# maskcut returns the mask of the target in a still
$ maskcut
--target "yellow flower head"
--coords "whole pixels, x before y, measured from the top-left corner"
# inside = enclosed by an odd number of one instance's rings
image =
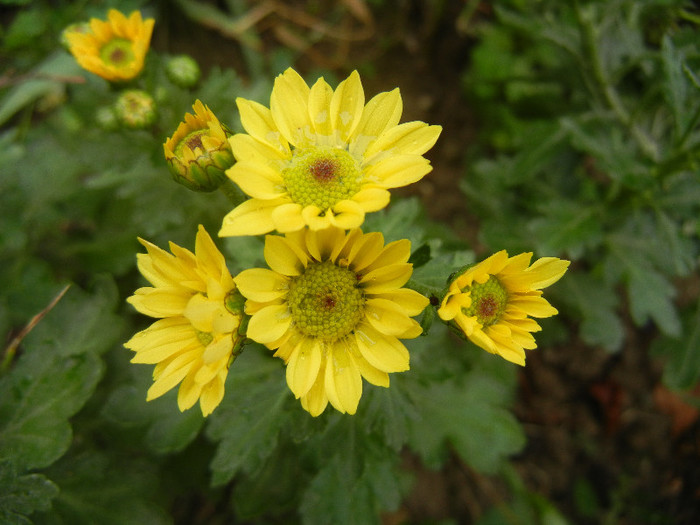
[[[77,30],[73,31],[69,30],[64,35],[72,54],[83,68],[109,81],[127,81],[137,76],[143,68],[146,54],[148,50],[155,19],[142,20],[140,11],[133,11],[127,19],[124,14],[112,8],[108,13],[108,20],[104,21],[94,18],[90,20],[89,31]]]
[[[536,345],[532,332],[541,330],[540,326],[528,316],[546,318],[559,313],[542,295],[542,289],[560,280],[571,262],[552,257],[541,258],[530,265],[532,253],[524,253],[509,258],[506,251],[502,250],[460,274],[451,282],[438,310],[440,318],[454,325],[475,344],[487,351],[519,365],[525,365],[525,349],[535,349]]]
[[[246,99],[237,99],[242,124],[247,133],[234,135],[230,140],[237,162],[226,174],[251,198],[231,211],[224,219],[219,236],[256,235],[276,230],[283,233],[299,230],[307,226],[314,230],[335,226],[345,230],[360,227],[366,214],[384,208],[390,200],[388,189],[404,186],[419,180],[433,169],[422,155],[434,145],[442,128],[417,121],[398,124],[402,111],[402,101],[398,88],[375,96],[365,106],[365,98],[358,72],[354,72],[334,90],[321,78],[310,88],[296,71],[290,68],[276,78],[270,100],[270,108]]]
[[[185,121],[181,122],[174,134],[164,142],[164,153],[174,180],[195,191],[212,191],[218,188],[226,179],[225,170],[233,164],[234,160],[228,140],[229,132],[227,128],[221,124],[212,111],[198,99],[193,106],[195,114],[185,113]]]
[[[206,417],[218,406],[224,396],[224,385],[230,363],[238,352],[244,338],[242,299],[220,253],[205,230],[201,225],[197,234],[194,253],[170,242],[171,254],[140,238],[148,253],[137,256],[139,270],[153,286],[140,288],[127,300],[141,313],[159,319],[148,328],[138,333],[126,343],[125,347],[136,352],[131,362],[156,365],[153,375],[154,383],[148,391],[147,400],[155,399],[179,384],[178,407],[183,411],[191,407],[199,400],[202,412]]]
[[[307,411],[316,416],[323,412],[329,401],[339,412],[355,414],[362,392],[362,377],[374,385],[389,387],[389,373],[409,370],[409,353],[398,338],[414,338],[421,334],[421,326],[410,316],[417,316],[429,302],[419,293],[402,287],[412,275],[412,265],[407,262],[410,254],[410,242],[402,239],[385,245],[382,233],[363,234],[358,228],[349,232],[333,227],[323,230],[302,230],[282,236],[266,235],[264,254],[270,269],[255,268],[243,271],[234,279],[241,293],[246,299],[246,313],[251,315],[247,336],[277,351],[274,355],[285,360],[288,386]]]

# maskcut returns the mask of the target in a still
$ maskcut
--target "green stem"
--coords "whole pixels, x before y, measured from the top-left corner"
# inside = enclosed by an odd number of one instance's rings
[[[622,103],[618,93],[607,77],[599,51],[592,18],[583,13],[577,1],[576,6],[577,18],[582,31],[583,45],[591,64],[593,77],[607,106],[611,109],[617,118],[629,131],[645,155],[656,162],[658,158],[658,149],[656,144],[640,129],[634,124],[629,113]]]
[[[227,197],[234,207],[236,207],[242,203],[247,199],[247,196],[242,192],[238,186],[234,184],[230,179],[226,179],[219,188],[223,194]]]

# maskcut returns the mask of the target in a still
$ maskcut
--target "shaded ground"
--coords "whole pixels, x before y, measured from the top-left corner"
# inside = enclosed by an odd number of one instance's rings
[[[657,332],[636,330],[628,323],[628,338],[622,351],[615,355],[579,343],[553,348],[541,348],[529,354],[527,367],[521,372],[516,414],[527,432],[528,446],[514,462],[528,488],[548,498],[574,523],[599,523],[603,517],[610,523],[637,524],[694,524],[700,515],[700,429],[696,412],[660,386],[660,366],[649,358],[648,346]],[[429,155],[436,169],[424,181],[402,192],[420,195],[432,218],[449,224],[482,255],[477,237],[478,225],[457,185],[467,171],[462,160],[466,147],[479,130],[470,110],[461,98],[460,74],[468,64],[469,37],[459,32],[455,20],[462,4],[457,2],[438,18],[422,4],[401,1],[402,8],[389,16],[363,23],[359,14],[350,23],[375,37],[360,42],[324,41],[307,49],[299,63],[300,68],[373,63],[376,75],[362,75],[368,95],[401,86],[405,121],[417,119],[444,126],[443,135]],[[469,524],[491,506],[508,497],[500,483],[472,471],[456,458],[440,472],[427,471],[416,458],[405,456],[406,468],[416,473],[417,484],[399,512],[385,518],[388,524],[452,519]],[[172,52],[202,50],[211,63],[234,65],[241,60],[235,44],[222,37],[197,30],[187,42],[161,34],[160,45]],[[270,21],[264,33],[274,46],[286,38]],[[174,17],[172,26],[175,33],[180,22]],[[383,48],[381,41],[393,44]]]

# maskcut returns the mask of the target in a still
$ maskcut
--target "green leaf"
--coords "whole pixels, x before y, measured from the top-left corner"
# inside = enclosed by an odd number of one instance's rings
[[[25,340],[22,353],[9,373],[0,378],[0,457],[12,457],[18,469],[40,468],[48,466],[66,452],[71,440],[72,432],[68,419],[81,409],[92,393],[103,372],[103,364],[98,355],[113,346],[121,333],[121,322],[112,312],[116,292],[109,282],[96,286],[97,295],[89,295],[75,287],[68,291],[56,307],[43,318]]]
[[[61,95],[64,90],[64,83],[60,80],[60,76],[79,74],[80,68],[72,57],[64,52],[57,52],[49,57],[32,72],[32,77],[16,85],[5,94],[0,101],[0,126],[6,123],[13,115],[32,102],[46,95],[53,94]]]
[[[324,442],[332,447],[334,454],[322,458],[320,468],[305,490],[300,507],[302,522],[306,525],[362,525],[381,524],[381,512],[396,510],[401,500],[401,481],[397,455],[361,435],[354,418],[344,417],[322,437]]]
[[[601,280],[592,275],[575,272],[569,272],[566,278],[556,285],[561,291],[558,295],[559,300],[572,306],[581,315],[581,323],[579,327],[580,336],[588,344],[594,346],[601,346],[609,351],[616,351],[620,349],[624,339],[624,329],[617,312],[619,300],[614,291]]]
[[[424,386],[416,398],[422,401],[416,407],[420,417],[409,425],[409,441],[411,448],[418,452],[428,467],[438,468],[447,457],[446,443],[450,443],[465,462],[481,472],[495,473],[509,456],[520,451],[526,442],[522,427],[505,405],[510,396],[510,388],[497,378],[484,374],[482,370],[476,370],[465,377]]]
[[[596,246],[602,241],[602,235],[600,218],[596,209],[575,202],[560,198],[554,201],[550,201],[541,207],[540,212],[544,215],[530,221],[528,228],[534,237],[539,254],[555,254],[566,253],[570,259],[580,259],[588,249]]]
[[[155,465],[144,461],[119,456],[118,451],[112,450],[109,455],[94,451],[86,451],[63,458],[51,468],[48,472],[61,488],[59,495],[54,499],[51,511],[38,516],[37,522],[46,525],[118,525],[133,524],[166,525],[173,522],[156,501],[164,482],[158,475]]]
[[[32,523],[28,517],[36,511],[49,509],[51,500],[59,493],[59,488],[42,474],[30,474],[20,475],[10,460],[0,460],[0,522],[7,525],[28,525]]]
[[[148,427],[144,440],[147,447],[157,454],[167,454],[181,451],[197,437],[204,423],[204,419],[198,405],[182,413],[178,408],[175,393],[176,389],[170,394],[149,402],[146,401],[146,392],[151,381],[150,369],[148,374],[144,374],[146,381],[138,385],[128,384],[117,387],[110,395],[106,402],[102,412],[106,419],[118,425],[126,427]]]
[[[268,456],[273,452],[283,428],[288,424],[291,413],[290,402],[293,397],[286,384],[285,376],[281,360],[262,353],[267,351],[257,345],[250,345],[234,362],[231,366],[227,380],[225,398],[210,417],[206,432],[209,438],[218,442],[217,450],[211,464],[213,485],[220,485],[229,481],[238,471],[253,472],[260,467]]]
[[[700,301],[694,313],[689,308],[682,317],[683,337],[676,337],[664,336],[654,341],[652,345],[652,353],[665,359],[665,364],[663,378],[665,385],[675,390],[688,390],[696,386],[700,377]]]
[[[10,380],[0,383],[0,413],[3,423],[0,427],[0,457],[12,457],[19,469],[47,467],[67,451],[72,438],[72,431],[68,419],[82,407],[94,389],[102,374],[103,366],[99,358],[92,354],[50,359],[31,353],[23,355]]]
[[[683,53],[676,49],[670,37],[666,34],[662,40],[661,55],[664,76],[663,81],[663,90],[664,96],[673,114],[676,135],[681,136],[693,114],[688,105],[688,90],[687,79],[683,70],[685,66]]]

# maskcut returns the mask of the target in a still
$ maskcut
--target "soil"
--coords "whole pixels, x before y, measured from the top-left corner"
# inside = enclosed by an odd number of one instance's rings
[[[697,411],[661,385],[661,365],[650,358],[649,343],[658,335],[654,329],[638,330],[629,322],[625,347],[615,355],[575,340],[564,346],[537,349],[528,355],[528,365],[521,371],[515,411],[527,434],[527,448],[512,461],[528,489],[547,498],[571,523],[688,524],[700,522],[700,425]],[[369,31],[370,38],[354,42],[326,38],[305,48],[286,33],[300,20],[284,19],[284,31],[272,20],[264,20],[259,27],[266,46],[299,46],[303,53],[297,62],[299,69],[334,68],[341,77],[349,64],[372,64],[375,74],[362,75],[366,92],[372,94],[400,85],[405,108],[402,121],[419,120],[444,126],[441,138],[428,155],[436,169],[419,183],[399,193],[421,197],[431,218],[449,225],[469,242],[479,255],[484,255],[478,239],[478,220],[469,213],[469,205],[457,184],[465,173],[464,154],[480,127],[461,95],[461,74],[468,65],[469,51],[474,42],[467,29],[460,29],[456,21],[463,2],[445,2],[441,13],[427,3],[404,0],[393,6],[391,16],[362,15],[363,0],[347,0],[344,4],[356,10],[346,24],[360,33]],[[406,453],[405,466],[416,475],[416,486],[399,511],[385,518],[387,525],[402,523],[432,523],[445,519],[467,524],[475,521],[489,508],[510,498],[502,481],[476,473],[455,456],[439,473],[426,469],[418,459]],[[211,64],[241,65],[240,49],[234,42],[211,32],[191,32],[194,45],[207,49],[206,58]],[[172,52],[193,51],[162,35],[160,45]],[[490,17],[486,1],[475,16]],[[179,22],[173,17],[174,35]]]

